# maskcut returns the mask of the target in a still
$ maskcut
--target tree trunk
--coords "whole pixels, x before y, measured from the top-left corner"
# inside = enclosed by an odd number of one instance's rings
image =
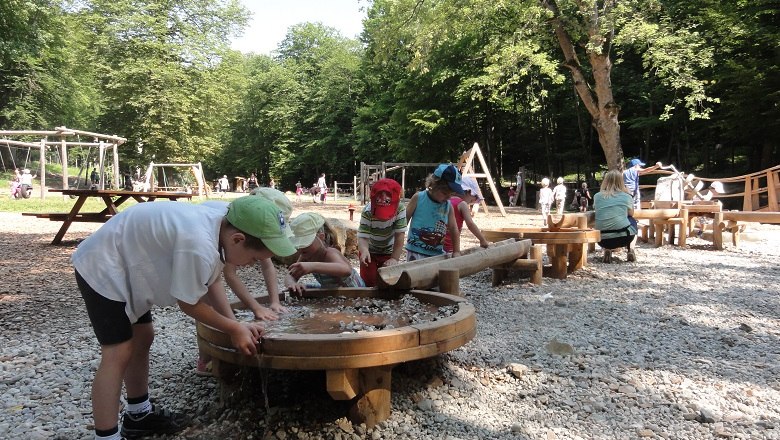
[[[550,22],[563,53],[565,61],[563,66],[569,69],[576,91],[592,118],[592,123],[596,131],[607,161],[608,168],[622,170],[624,159],[620,138],[620,128],[618,120],[618,115],[620,108],[614,100],[611,84],[611,71],[612,63],[609,55],[610,39],[602,35],[598,16],[592,17],[589,26],[589,45],[600,39],[600,50],[592,49],[587,49],[588,59],[592,70],[593,84],[589,84],[582,69],[570,35],[565,28],[556,4],[550,0],[540,0],[541,5],[550,10],[554,15]]]

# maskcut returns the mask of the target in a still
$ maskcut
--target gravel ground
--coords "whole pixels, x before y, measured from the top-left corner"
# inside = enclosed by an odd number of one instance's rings
[[[223,387],[214,379],[193,375],[196,347],[194,322],[175,307],[153,310],[157,335],[153,348],[151,394],[162,406],[192,414],[195,424],[176,439],[633,439],[640,438],[705,439],[715,438],[780,439],[780,267],[780,228],[755,225],[740,247],[715,252],[708,242],[692,237],[687,248],[639,246],[636,263],[628,263],[620,252],[613,264],[601,264],[598,251],[589,256],[588,266],[561,281],[545,278],[542,286],[534,286],[518,273],[494,289],[487,270],[461,280],[461,289],[477,310],[478,330],[473,342],[436,358],[399,365],[393,371],[391,418],[371,429],[346,420],[347,403],[332,400],[325,391],[324,374],[315,372],[245,370],[236,386]],[[43,439],[91,439],[90,383],[99,359],[99,349],[89,325],[68,259],[76,241],[59,246],[48,245],[60,224],[9,213],[0,213],[1,264],[0,307],[0,438]],[[532,211],[513,208],[505,219],[492,209],[491,216],[477,215],[481,228],[539,225],[542,219]],[[346,206],[296,204],[296,213],[315,209],[330,217],[348,218]],[[74,223],[65,240],[83,238],[100,225]],[[242,275],[257,294],[264,294],[263,280],[255,271],[243,270]],[[464,230],[465,248],[477,242]]]

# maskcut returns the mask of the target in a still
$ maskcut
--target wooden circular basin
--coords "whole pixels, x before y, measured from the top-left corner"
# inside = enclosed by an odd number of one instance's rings
[[[338,333],[294,333],[269,331],[262,339],[256,356],[248,356],[238,353],[232,346],[228,335],[204,324],[197,323],[198,346],[216,358],[231,364],[267,368],[299,370],[319,370],[363,368],[395,364],[434,356],[462,346],[475,336],[476,328],[475,310],[472,304],[460,297],[441,293],[415,290],[404,292],[383,291],[373,288],[340,288],[336,289],[310,289],[304,294],[304,298],[330,297],[335,296],[350,298],[370,297],[388,299],[399,299],[404,294],[412,295],[422,303],[438,307],[454,305],[458,308],[452,315],[433,321],[396,327],[382,330]],[[322,321],[343,318],[316,314],[308,319]],[[240,308],[241,303],[234,303],[233,308]]]

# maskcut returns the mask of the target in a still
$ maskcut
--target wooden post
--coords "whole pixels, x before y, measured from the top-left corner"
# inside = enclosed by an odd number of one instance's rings
[[[115,189],[120,189],[124,187],[121,181],[122,177],[122,173],[119,167],[119,158],[117,146],[116,141],[110,145],[112,145],[113,157],[114,175]]]
[[[723,250],[723,231],[724,227],[723,220],[723,212],[714,212],[713,231],[713,242],[715,250]]]
[[[66,141],[64,135],[61,139],[61,147],[60,145],[61,153],[62,175],[62,189],[68,189],[69,187],[68,156],[67,147]]]
[[[371,429],[379,422],[389,418],[391,411],[391,374],[392,366],[379,366],[381,367],[365,368],[360,370],[359,374],[361,394],[357,399],[349,411],[350,420],[355,424],[365,423],[367,428]]]
[[[533,245],[530,250],[530,258],[537,261],[537,270],[532,273],[531,278],[531,282],[536,285],[542,285],[543,269],[542,265],[543,257],[543,245]]]
[[[46,172],[46,159],[45,155],[46,149],[46,138],[44,137],[40,143],[40,187],[40,198],[45,200],[46,188],[46,178],[45,180]]]
[[[441,292],[460,296],[459,281],[459,269],[445,269],[441,268],[443,269],[439,269],[438,276],[438,280],[439,288]]]

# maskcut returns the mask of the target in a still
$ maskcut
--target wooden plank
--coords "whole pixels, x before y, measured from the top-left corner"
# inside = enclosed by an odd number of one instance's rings
[[[723,211],[723,219],[725,220],[749,222],[776,224],[780,224],[780,212],[748,211],[750,212],[740,211]]]
[[[353,424],[364,424],[368,429],[372,429],[376,424],[389,418],[391,411],[391,367],[382,367],[361,369],[359,373],[360,386],[363,391],[363,393],[350,409],[349,414],[349,418]]]

